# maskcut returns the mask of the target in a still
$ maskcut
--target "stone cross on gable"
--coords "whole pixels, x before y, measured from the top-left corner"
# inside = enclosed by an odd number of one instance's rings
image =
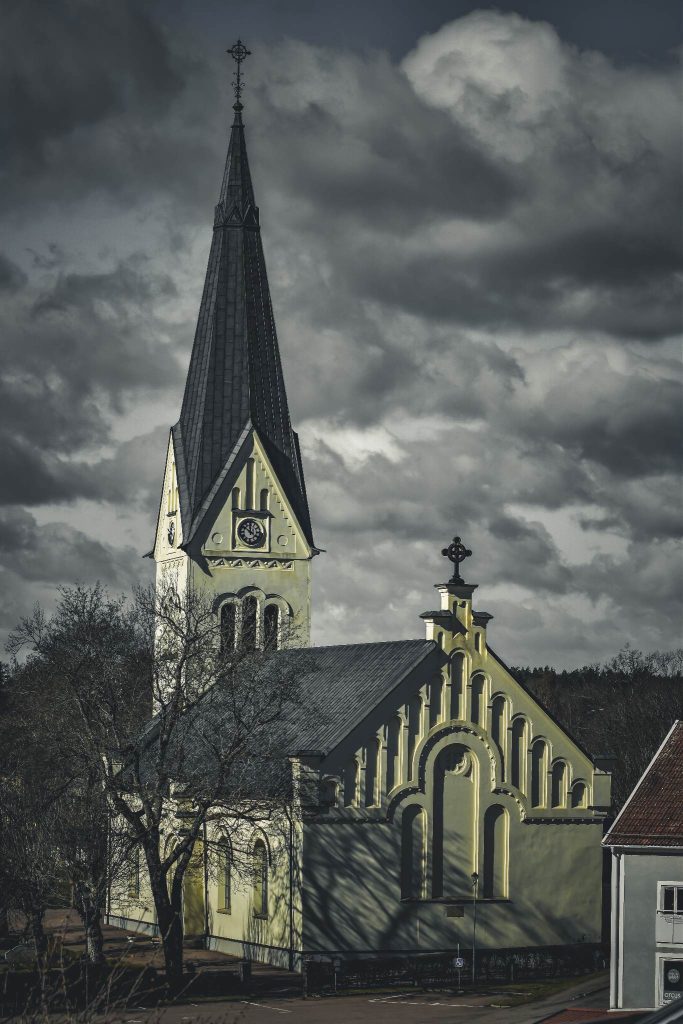
[[[464,582],[459,572],[460,564],[468,557],[472,555],[472,551],[466,548],[459,536],[455,536],[450,545],[446,548],[442,549],[442,555],[448,558],[454,564],[454,573],[450,582]]]

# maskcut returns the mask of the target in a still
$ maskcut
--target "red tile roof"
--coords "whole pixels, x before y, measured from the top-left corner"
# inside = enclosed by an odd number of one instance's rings
[[[672,728],[611,827],[603,842],[607,846],[622,846],[683,848],[683,721],[676,721]]]

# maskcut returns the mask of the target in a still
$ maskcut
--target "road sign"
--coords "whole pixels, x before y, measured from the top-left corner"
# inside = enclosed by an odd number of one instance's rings
[[[460,969],[464,968],[465,964],[464,958],[460,957],[456,957],[454,960],[454,964],[455,968]]]

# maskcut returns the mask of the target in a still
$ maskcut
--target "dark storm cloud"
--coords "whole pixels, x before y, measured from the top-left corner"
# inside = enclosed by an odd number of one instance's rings
[[[329,219],[345,218],[347,226],[358,222],[395,235],[414,225],[452,214],[487,220],[500,217],[525,190],[524,178],[504,160],[493,160],[463,126],[454,125],[448,115],[419,100],[406,78],[379,53],[368,59],[288,43],[273,62],[266,60],[259,65],[261,79],[255,95],[252,121],[279,168],[279,186],[299,195],[316,215],[323,206]],[[334,94],[343,87],[344,99]]]
[[[48,287],[40,290],[24,288],[14,302],[5,303],[0,314],[5,358],[0,373],[0,464],[3,468],[2,503],[44,503],[82,496],[97,497],[98,476],[75,456],[109,441],[110,414],[127,408],[135,416],[134,395],[140,403],[146,393],[182,386],[182,375],[172,331],[160,318],[159,311],[176,293],[170,278],[150,273],[145,260],[134,256],[108,272],[85,274],[59,274]]]
[[[18,509],[4,509],[0,514],[0,556],[6,570],[20,574],[25,580],[54,583],[58,584],[73,577],[74,566],[78,566],[77,575],[81,581],[91,583],[99,579],[108,579],[117,587],[128,586],[143,573],[138,570],[141,559],[133,549],[121,549],[92,538],[64,523],[47,523],[40,526],[29,512]]]
[[[10,216],[23,217],[23,204],[30,201],[35,209],[56,201],[78,203],[90,193],[106,194],[128,207],[142,194],[177,192],[178,183],[193,169],[198,176],[212,151],[207,131],[195,130],[206,122],[206,102],[192,109],[183,109],[190,74],[197,82],[205,72],[197,56],[187,54],[182,36],[171,39],[155,15],[153,4],[144,0],[73,0],[60,4],[23,0],[11,0],[2,5],[0,32],[3,46],[0,64],[0,88],[6,100],[0,135],[3,160],[0,172],[0,204]],[[180,120],[180,134],[169,129],[173,118]],[[204,98],[209,90],[204,82]]]
[[[25,285],[27,278],[21,269],[3,254],[0,252],[0,292],[10,293],[18,291]]]
[[[318,541],[329,552],[316,561],[315,636],[331,643],[421,634],[418,612],[433,603],[432,583],[446,575],[438,551],[457,529],[475,552],[470,565],[507,656],[517,660],[575,660],[616,651],[639,614],[628,567],[641,573],[649,611],[635,642],[666,644],[675,635],[668,547],[678,528],[676,354],[669,339],[679,325],[679,124],[673,70],[622,66],[566,46],[549,24],[487,10],[470,14],[420,40],[400,66],[378,52],[251,37],[244,119],[292,413],[301,432],[308,489]],[[7,176],[0,193],[13,243],[0,263],[4,359],[0,377],[0,465],[7,541],[0,551],[0,572],[22,610],[48,598],[56,582],[101,578],[122,588],[142,571],[125,530],[105,543],[95,523],[86,533],[55,523],[69,513],[50,509],[51,527],[43,527],[11,505],[65,503],[82,498],[115,519],[146,518],[134,546],[146,551],[153,527],[169,426],[177,417],[211,233],[211,214],[220,181],[231,105],[222,41],[201,44],[150,3],[72,0],[67,6],[15,3],[6,8],[8,54],[1,71],[17,102],[4,129]],[[13,625],[13,607],[0,608],[0,621]]]

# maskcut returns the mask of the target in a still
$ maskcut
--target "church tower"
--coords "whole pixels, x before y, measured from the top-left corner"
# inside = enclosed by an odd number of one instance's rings
[[[229,51],[236,61],[234,117],[223,178],[214,217],[213,236],[180,418],[171,430],[153,556],[157,564],[157,589],[192,586],[205,591],[213,601],[230,644],[248,636],[257,645],[307,645],[310,634],[310,560],[318,552],[314,544],[297,435],[291,425],[260,232],[259,217],[249,169],[242,116],[240,66],[248,52],[240,41]]]

